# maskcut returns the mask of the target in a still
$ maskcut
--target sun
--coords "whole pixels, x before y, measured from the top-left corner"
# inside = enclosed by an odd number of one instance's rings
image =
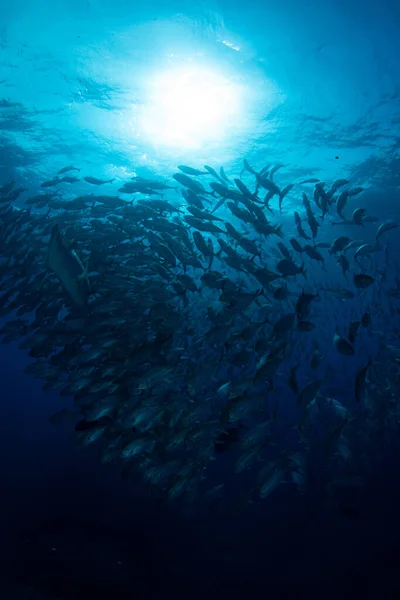
[[[139,126],[140,133],[156,146],[162,146],[186,148],[196,148],[212,141],[222,141],[228,133],[230,129],[235,127],[236,121],[240,114],[240,87],[221,74],[205,68],[195,67],[187,67],[168,70],[158,73],[148,81],[148,89],[147,100],[143,108]]]

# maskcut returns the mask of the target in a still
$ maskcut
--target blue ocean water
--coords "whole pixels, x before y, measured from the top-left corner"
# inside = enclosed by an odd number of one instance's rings
[[[316,240],[327,243],[342,234],[373,245],[379,224],[398,218],[400,120],[399,5],[394,2],[276,2],[247,4],[232,2],[147,2],[143,6],[121,1],[18,0],[0,5],[0,187],[11,178],[25,190],[13,204],[23,210],[29,198],[44,191],[40,185],[69,164],[80,169],[79,175],[114,181],[101,187],[101,193],[116,194],[116,188],[136,175],[171,182],[178,165],[223,167],[230,178],[241,176],[244,157],[258,172],[266,165],[283,165],[274,176],[280,186],[314,177],[330,185],[341,177],[364,189],[351,208],[362,207],[378,220],[356,230],[324,222]],[[70,401],[56,392],[42,392],[43,381],[23,372],[32,361],[16,340],[0,347],[1,415],[1,539],[0,588],[3,598],[157,598],[163,595],[219,598],[243,596],[276,598],[363,597],[397,598],[400,554],[398,505],[400,498],[396,376],[383,368],[393,359],[398,342],[398,297],[368,289],[351,304],[323,295],[317,305],[315,338],[332,374],[323,397],[335,396],[354,415],[360,414],[352,396],[354,376],[370,357],[374,364],[374,411],[367,405],[357,425],[360,438],[347,440],[363,481],[331,487],[332,470],[321,468],[306,493],[300,494],[292,482],[285,483],[266,499],[235,508],[251,485],[246,478],[232,484],[229,510],[211,511],[200,501],[187,507],[150,497],[136,477],[122,477],[117,465],[100,463],[97,445],[82,448],[70,421],[54,426],[48,419]],[[381,238],[386,250],[358,265],[352,257],[350,274],[366,270],[379,279],[379,290],[393,290],[398,276],[398,229]],[[342,336],[350,323],[371,305],[372,327],[363,333],[354,360],[334,352],[331,342],[337,326]],[[326,258],[326,271],[304,259],[309,279],[297,278],[295,289],[338,286],[354,289],[331,257]],[[293,213],[303,211],[302,194],[305,190],[312,203],[312,185],[295,189],[284,198],[282,215],[273,199],[274,218],[286,233],[285,244],[295,234]],[[293,396],[279,377],[276,384],[282,433],[290,430]],[[310,344],[299,349],[296,359],[304,370],[301,387],[309,381]],[[81,180],[62,193],[66,199],[99,191]],[[227,452],[218,457],[214,483],[224,480],[231,455]],[[311,434],[305,445],[315,463],[323,462],[320,448]],[[297,441],[285,438],[283,450],[297,451]],[[242,179],[254,192],[254,177],[246,171]],[[334,205],[329,220],[339,220]],[[174,189],[169,197],[173,203],[179,198]]]

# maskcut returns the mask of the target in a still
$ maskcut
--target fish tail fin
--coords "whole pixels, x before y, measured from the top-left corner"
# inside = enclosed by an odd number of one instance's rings
[[[88,271],[88,267],[89,257],[90,256],[86,257],[85,262],[84,269],[82,273],[78,275],[78,281],[82,281],[85,280],[88,282],[89,282]]]

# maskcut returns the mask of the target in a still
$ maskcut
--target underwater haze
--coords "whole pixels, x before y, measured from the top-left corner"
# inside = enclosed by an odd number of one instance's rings
[[[399,4],[393,1],[260,2],[151,0],[143,4],[117,0],[0,0],[0,445],[1,487],[0,596],[14,600],[155,599],[163,595],[178,598],[366,598],[399,598],[400,535],[398,470],[400,466],[400,278],[399,259],[400,127]]]

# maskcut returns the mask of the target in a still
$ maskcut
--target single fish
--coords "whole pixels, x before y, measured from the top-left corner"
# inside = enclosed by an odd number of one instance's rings
[[[69,244],[65,237],[60,233],[58,225],[54,225],[52,230],[47,259],[48,266],[52,269],[75,304],[79,306],[86,306],[90,292],[90,286],[87,271],[87,267],[85,268],[75,252],[71,249]]]
[[[208,174],[207,171],[201,171],[197,169],[184,165],[178,165],[177,168],[187,175],[197,176],[204,175]]]
[[[63,174],[72,171],[80,171],[80,169],[75,167],[71,165],[69,166],[67,166],[61,169],[57,172],[57,175]]]
[[[88,177],[84,177],[84,180],[89,183],[93,185],[103,185],[108,183],[112,183],[115,179],[115,178],[108,180],[104,180],[89,176]]]

